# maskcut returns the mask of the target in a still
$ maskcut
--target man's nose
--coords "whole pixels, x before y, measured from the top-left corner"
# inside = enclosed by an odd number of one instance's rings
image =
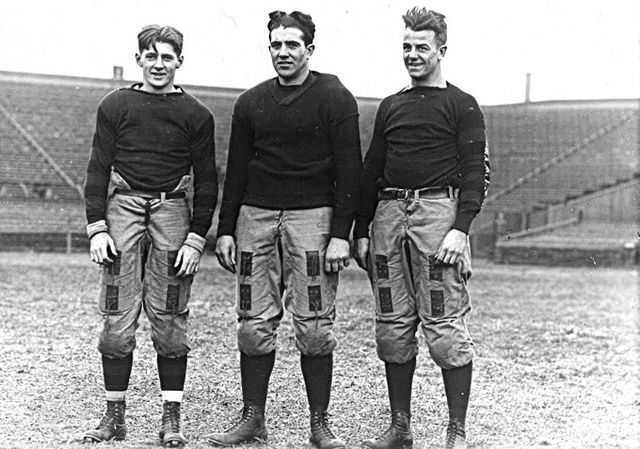
[[[164,62],[161,56],[158,56],[154,61],[154,67],[160,68],[164,67]]]
[[[412,46],[408,54],[408,57],[412,59],[415,59],[417,56],[416,48]]]
[[[282,58],[287,57],[289,56],[289,52],[287,47],[284,45],[280,47],[277,52],[277,56]]]

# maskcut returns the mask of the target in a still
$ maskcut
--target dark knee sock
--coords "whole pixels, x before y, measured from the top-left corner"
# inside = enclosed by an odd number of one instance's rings
[[[133,354],[129,354],[126,358],[115,359],[102,356],[102,363],[105,387],[105,391],[126,391],[128,387],[130,377],[132,368]]]
[[[472,361],[466,365],[457,368],[446,370],[442,370],[446,396],[449,410],[450,420],[455,420],[464,426],[468,407],[472,376]]]
[[[241,353],[240,366],[241,364],[241,376],[243,399],[244,405],[256,405],[260,407],[265,407],[269,381],[274,365],[276,352],[274,351],[268,354],[256,356],[251,356]]]
[[[158,355],[157,358],[157,363],[161,389],[163,391],[183,391],[185,382],[187,363],[187,355],[176,358],[169,358]]]
[[[324,356],[316,357],[301,355],[301,367],[304,379],[310,408],[316,408],[324,411],[328,409],[332,382],[333,362],[333,355],[329,354]]]
[[[392,411],[403,411],[410,414],[411,408],[411,403],[412,383],[416,365],[416,358],[407,362],[399,364],[386,362],[385,367],[389,396],[390,406]]]

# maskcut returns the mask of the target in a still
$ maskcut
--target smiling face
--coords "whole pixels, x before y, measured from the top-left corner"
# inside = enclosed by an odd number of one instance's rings
[[[182,65],[182,56],[178,56],[171,44],[163,42],[158,42],[143,51],[142,54],[136,54],[136,61],[143,71],[143,83],[142,90],[152,93],[158,94],[162,94],[170,92],[174,90],[174,83],[175,71]]]
[[[414,86],[423,86],[436,85],[440,83],[441,73],[440,63],[444,56],[446,51],[446,46],[440,46],[437,42],[435,32],[431,30],[414,31],[408,28],[405,30],[403,42],[403,59],[408,72]]]
[[[270,52],[273,66],[277,73],[280,81],[284,85],[293,85],[302,84],[306,78],[309,72],[309,60],[314,50],[313,44],[306,46],[302,38],[304,33],[299,29],[291,27],[285,28],[281,26],[272,30],[270,34]]]

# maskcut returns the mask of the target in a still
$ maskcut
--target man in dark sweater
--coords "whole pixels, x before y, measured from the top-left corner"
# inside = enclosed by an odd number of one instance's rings
[[[406,26],[403,45],[404,61],[411,80],[410,86],[384,99],[378,108],[372,140],[365,161],[360,203],[354,231],[357,263],[369,271],[376,300],[376,339],[378,356],[384,361],[392,415],[391,425],[380,437],[366,440],[364,446],[374,449],[412,448],[413,441],[410,428],[411,388],[418,350],[416,332],[421,324],[431,356],[442,370],[450,417],[445,448],[465,448],[465,420],[471,383],[473,346],[466,324],[470,303],[466,285],[471,272],[468,232],[472,220],[480,210],[488,180],[488,165],[485,161],[486,145],[483,116],[474,98],[444,80],[440,65],[446,51],[446,25],[443,15],[423,8],[412,8],[403,18]],[[369,225],[372,221],[371,244],[369,244]]]
[[[151,335],[157,355],[157,362],[163,401],[163,410],[160,440],[167,447],[182,447],[187,442],[180,428],[180,408],[190,347],[187,335],[188,302],[193,277],[198,270],[199,260],[211,222],[217,196],[213,115],[203,104],[174,84],[175,71],[182,65],[182,34],[173,27],[149,25],[138,34],[139,53],[135,58],[143,73],[143,82],[109,93],[98,106],[96,128],[86,177],[85,197],[91,260],[102,266],[101,292],[99,304],[104,323],[98,348],[101,353],[107,403],[107,410],[98,427],[85,433],[85,442],[98,442],[125,437],[125,396],[131,372],[138,317],[143,307],[151,325]],[[193,213],[189,208],[187,194],[193,168]]]
[[[283,315],[283,304],[292,315],[297,347],[301,353],[301,366],[310,406],[311,442],[322,449],[343,448],[345,444],[333,435],[326,422],[332,378],[333,351],[337,343],[332,330],[335,317],[334,301],[338,282],[338,274],[349,262],[349,234],[355,212],[361,169],[357,102],[336,76],[310,71],[309,60],[314,50],[313,40],[315,28],[310,16],[296,11],[289,14],[278,11],[272,13],[268,24],[271,57],[277,76],[243,93],[234,106],[227,170],[220,212],[216,254],[222,266],[237,275],[237,333],[244,409],[241,419],[226,432],[214,434],[209,440],[212,444],[226,446],[253,440],[263,441],[267,438],[264,416],[268,385],[275,358],[277,330]]]

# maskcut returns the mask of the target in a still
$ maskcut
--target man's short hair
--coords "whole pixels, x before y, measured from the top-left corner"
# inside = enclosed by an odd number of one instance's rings
[[[315,25],[310,15],[298,11],[294,11],[289,14],[282,11],[274,11],[268,14],[270,19],[267,26],[270,35],[271,31],[281,26],[285,28],[296,28],[302,31],[302,38],[306,46],[307,46],[313,43],[315,32]]]
[[[161,26],[153,24],[151,25],[144,26],[138,35],[138,45],[140,53],[151,47],[155,49],[155,44],[158,42],[162,42],[171,45],[177,56],[181,56],[183,45],[183,34],[175,28],[171,26]]]
[[[415,6],[402,16],[406,28],[416,31],[430,30],[434,32],[437,43],[441,46],[445,44],[447,40],[447,26],[444,15],[432,10],[428,10],[424,7],[419,7]]]

